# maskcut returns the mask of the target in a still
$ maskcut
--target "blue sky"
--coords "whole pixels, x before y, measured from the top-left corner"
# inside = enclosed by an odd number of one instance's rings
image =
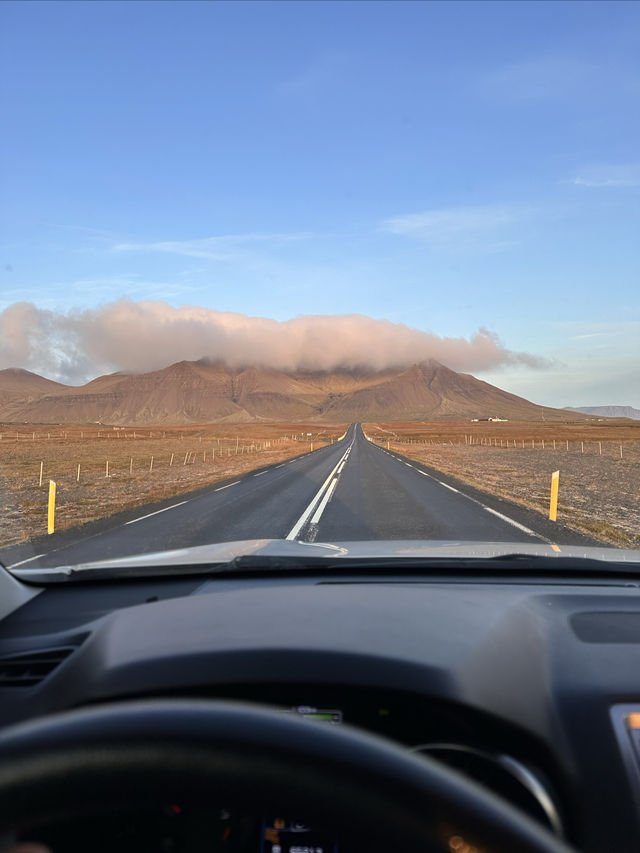
[[[363,314],[445,336],[470,338],[480,327],[492,330],[510,350],[530,352],[550,362],[537,370],[520,364],[483,371],[482,378],[544,404],[628,404],[640,407],[640,3],[166,2],[4,2],[0,7],[0,97],[5,129],[0,140],[3,202],[0,223],[0,311],[21,300],[55,313],[95,308],[125,296],[285,320],[304,314]]]

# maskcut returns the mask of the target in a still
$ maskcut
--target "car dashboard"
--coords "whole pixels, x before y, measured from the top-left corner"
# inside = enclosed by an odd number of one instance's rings
[[[383,736],[407,750],[441,761],[497,793],[582,851],[636,851],[640,845],[640,587],[627,579],[536,576],[525,571],[491,575],[437,576],[289,574],[215,578],[187,577],[49,585],[0,621],[0,723],[2,727],[75,708],[144,699],[179,698],[231,700],[266,705],[315,720],[317,725],[352,726]],[[219,801],[204,809],[177,802],[124,814],[61,821],[39,828],[37,837],[56,850],[72,851],[90,842],[93,850],[217,850],[322,853],[347,849],[289,815],[239,815]]]

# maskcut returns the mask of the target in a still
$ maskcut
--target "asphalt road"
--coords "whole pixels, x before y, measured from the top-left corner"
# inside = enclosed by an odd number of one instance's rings
[[[597,544],[583,536],[551,522],[539,514],[475,490],[429,468],[375,446],[366,439],[360,425],[353,424],[340,442],[297,458],[191,494],[182,495],[162,505],[142,507],[73,531],[65,531],[34,543],[25,543],[0,554],[0,560],[5,566],[55,566],[226,541],[268,538],[284,538],[323,542],[387,539],[478,540],[501,542],[548,542],[560,544]]]

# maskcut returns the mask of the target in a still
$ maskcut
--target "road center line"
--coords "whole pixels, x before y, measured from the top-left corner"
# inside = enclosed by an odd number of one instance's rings
[[[307,522],[318,502],[322,497],[325,491],[329,486],[341,463],[345,461],[351,448],[351,444],[343,455],[338,461],[327,478],[304,511],[294,526],[286,537],[287,540],[294,540]]]
[[[122,526],[126,526],[140,521],[150,517],[167,511],[185,504],[189,501],[186,500],[170,506],[129,521]]]
[[[335,477],[326,491],[318,507],[311,520],[311,524],[318,524],[319,521],[333,493],[337,484],[337,477]]]

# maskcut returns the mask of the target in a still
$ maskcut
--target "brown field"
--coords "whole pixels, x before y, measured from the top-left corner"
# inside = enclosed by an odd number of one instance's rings
[[[282,461],[323,446],[342,435],[348,425],[323,427],[301,424],[224,425],[153,429],[115,428],[100,426],[0,426],[0,546],[6,546],[46,533],[49,480],[55,480],[57,488],[55,526],[57,530],[79,525],[129,508],[170,497],[268,465]],[[41,462],[43,471],[40,485]]]
[[[640,423],[619,420],[595,421],[585,423],[498,422],[418,423],[371,423],[363,425],[366,433],[376,443],[408,456],[492,494],[498,495],[548,515],[551,473],[560,470],[558,521],[599,540],[621,547],[640,548]]]

